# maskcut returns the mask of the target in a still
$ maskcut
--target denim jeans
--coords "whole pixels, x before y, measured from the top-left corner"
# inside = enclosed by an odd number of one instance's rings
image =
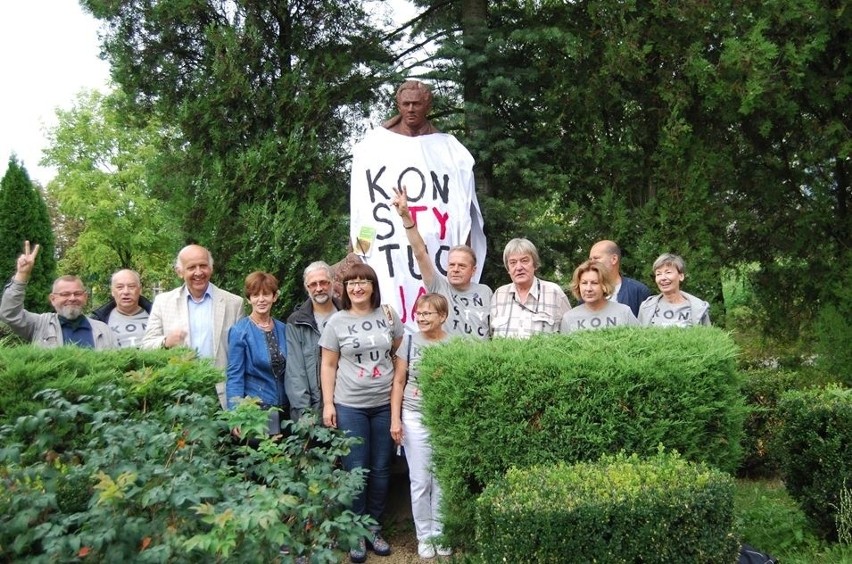
[[[352,511],[359,515],[368,514],[379,523],[384,510],[389,486],[390,472],[393,450],[393,441],[390,434],[390,404],[372,408],[357,408],[335,403],[338,428],[345,431],[348,435],[361,438],[361,444],[353,446],[350,454],[342,458],[343,466],[347,471],[357,468],[368,468],[366,488],[354,499]]]

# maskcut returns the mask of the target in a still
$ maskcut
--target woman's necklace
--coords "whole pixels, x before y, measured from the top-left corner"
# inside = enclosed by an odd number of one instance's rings
[[[257,319],[254,315],[250,315],[250,318],[253,322],[256,325],[260,328],[265,331],[269,331],[272,327],[273,323],[271,318],[263,322]]]

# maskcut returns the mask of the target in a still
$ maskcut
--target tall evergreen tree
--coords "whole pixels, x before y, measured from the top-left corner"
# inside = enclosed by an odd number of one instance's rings
[[[285,309],[304,297],[300,271],[312,260],[325,259],[332,262],[345,255],[347,239],[348,165],[351,144],[388,80],[392,59],[385,47],[386,38],[374,25],[362,1],[312,0],[297,2],[270,2],[195,0],[108,1],[86,0],[82,3],[107,25],[104,46],[114,78],[138,110],[154,112],[162,122],[176,127],[176,136],[165,140],[160,161],[150,172],[155,195],[168,202],[186,237],[210,247],[216,259],[217,282],[237,292],[246,274],[255,269],[271,270],[283,283],[281,302]]]
[[[54,254],[54,239],[47,207],[39,189],[33,184],[23,164],[13,155],[9,160],[6,172],[0,182],[0,239],[3,243],[0,253],[0,276],[7,280],[15,271],[17,257],[22,253],[24,240],[42,245],[29,282],[25,300],[25,309],[35,312],[51,311],[51,307],[48,300],[56,274],[56,260]]]

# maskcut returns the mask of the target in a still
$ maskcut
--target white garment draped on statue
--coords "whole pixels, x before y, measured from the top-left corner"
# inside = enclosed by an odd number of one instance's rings
[[[475,191],[473,172],[474,159],[464,146],[452,135],[441,133],[409,137],[378,128],[369,132],[354,148],[350,192],[350,237],[354,252],[377,271],[383,302],[393,306],[410,330],[417,330],[413,314],[416,297],[426,292],[400,218],[392,204],[395,187],[407,187],[409,208],[439,273],[446,275],[448,251],[452,246],[468,243],[477,255],[477,270],[472,281],[479,282],[486,249],[482,217]]]

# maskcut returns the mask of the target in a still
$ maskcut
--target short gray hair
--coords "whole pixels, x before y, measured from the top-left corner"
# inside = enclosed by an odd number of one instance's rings
[[[672,253],[664,253],[655,260],[652,267],[652,274],[657,270],[665,266],[673,266],[677,269],[679,273],[684,274],[685,272],[685,262],[680,256]]]
[[[537,269],[540,267],[540,259],[535,245],[527,239],[523,238],[514,238],[508,242],[504,249],[503,258],[504,267],[508,270],[508,259],[510,255],[530,255],[533,261],[534,268]]]
[[[324,270],[326,274],[329,279],[329,281],[333,281],[333,276],[331,268],[325,261],[315,261],[306,267],[303,272],[303,284],[305,283],[308,276],[311,273],[318,270]]]

